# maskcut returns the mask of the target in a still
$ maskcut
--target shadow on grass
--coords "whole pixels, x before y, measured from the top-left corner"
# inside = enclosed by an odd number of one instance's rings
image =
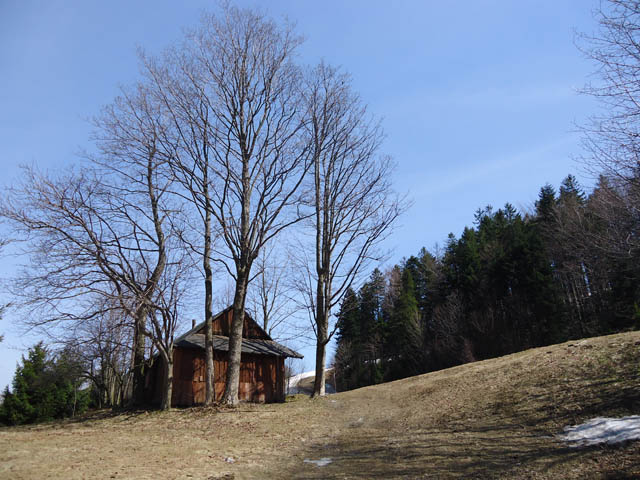
[[[69,425],[80,425],[91,422],[103,420],[120,418],[124,421],[136,418],[148,414],[160,411],[152,408],[123,408],[121,409],[108,409],[92,410],[76,416],[50,420],[46,420],[38,422],[15,425],[4,425],[0,424],[0,429],[31,429],[45,427],[51,427]]]
[[[544,371],[534,364],[510,373],[510,380],[499,390],[487,395],[479,408],[465,410],[456,418],[446,411],[422,426],[404,427],[401,418],[395,418],[391,404],[387,423],[356,428],[346,426],[338,436],[326,443],[317,444],[303,451],[304,459],[330,458],[333,462],[323,467],[304,465],[294,471],[280,472],[281,478],[315,479],[320,478],[548,478],[592,478],[613,479],[640,478],[640,441],[612,446],[573,447],[558,441],[556,436],[564,426],[579,423],[595,417],[632,415],[640,413],[640,384],[637,373],[637,361],[630,357],[618,363],[604,362],[596,368],[578,363],[564,366],[562,371]]]
[[[472,428],[460,434],[445,430],[422,430],[413,432],[405,438],[394,439],[385,435],[364,432],[360,435],[345,437],[326,445],[318,445],[306,451],[306,459],[330,458],[333,462],[324,467],[305,466],[296,471],[287,472],[281,478],[315,479],[326,478],[369,478],[374,479],[409,478],[531,478],[535,472],[535,478],[569,478],[564,474],[577,464],[592,463],[588,467],[590,474],[585,478],[637,478],[640,473],[640,460],[637,449],[624,453],[627,446],[575,448],[559,443],[550,438],[529,433],[518,428],[492,428],[484,427]],[[632,459],[622,470],[619,465],[597,464],[603,455],[611,453],[615,456],[618,451]],[[597,470],[598,476],[593,475]]]
[[[618,417],[640,413],[640,381],[635,368],[635,362],[629,362],[617,370],[605,370],[596,375],[592,372],[576,370],[569,373],[569,378],[562,382],[557,381],[546,384],[544,393],[531,392],[525,387],[518,391],[518,397],[510,402],[503,402],[508,415],[515,421],[530,425],[568,425],[577,424],[596,417]],[[501,403],[499,403],[493,407],[500,412]]]
[[[85,414],[75,417],[73,417],[62,420],[63,423],[80,424],[102,420],[121,418],[124,421],[140,417],[140,416],[155,413],[160,411],[159,409],[151,407],[134,407],[132,408],[122,408],[104,409],[86,412]]]

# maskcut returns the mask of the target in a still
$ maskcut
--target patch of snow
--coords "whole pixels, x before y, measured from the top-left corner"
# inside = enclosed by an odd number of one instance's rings
[[[295,387],[302,379],[315,376],[315,370],[311,371],[305,372],[295,375],[294,375],[288,378],[288,381],[289,387]]]
[[[364,419],[365,418],[361,417],[356,420],[352,421],[349,425],[351,427],[356,427],[362,425],[364,421]]]
[[[568,426],[563,429],[564,433],[560,435],[560,439],[566,442],[571,442],[573,446],[585,446],[603,443],[612,444],[633,440],[640,440],[640,415],[619,418],[595,418],[587,422],[580,425]]]
[[[307,393],[305,390],[296,386],[294,387],[290,387],[287,391],[288,395],[295,395],[303,393]]]
[[[301,393],[309,393],[306,389],[302,388],[298,388],[298,384],[303,380],[309,378],[315,378],[315,370],[313,370],[288,377],[287,382],[287,392],[289,395],[293,395]],[[327,394],[331,394],[336,393],[333,385],[327,375],[325,386],[325,390]],[[326,372],[330,372],[329,368]]]
[[[304,463],[309,463],[314,464],[319,467],[323,467],[331,463],[332,463],[332,459],[328,457],[323,457],[322,459],[316,460],[304,459]]]

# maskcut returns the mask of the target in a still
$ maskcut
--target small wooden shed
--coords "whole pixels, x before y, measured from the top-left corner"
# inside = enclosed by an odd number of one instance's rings
[[[240,400],[265,403],[285,401],[285,375],[284,362],[286,357],[303,358],[300,354],[276,342],[245,312],[245,320],[243,331],[239,393]],[[205,403],[205,323],[203,321],[174,341],[174,354],[172,406],[191,406]],[[214,374],[215,398],[219,399],[223,395],[227,371],[227,358],[230,327],[233,316],[233,308],[229,307],[213,317]],[[147,373],[145,385],[149,403],[159,404],[161,399],[164,363],[157,358]]]

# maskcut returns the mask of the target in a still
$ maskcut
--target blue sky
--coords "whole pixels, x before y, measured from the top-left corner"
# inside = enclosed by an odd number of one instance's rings
[[[509,201],[521,210],[531,207],[541,186],[547,182],[557,185],[571,171],[588,186],[591,180],[580,173],[580,166],[573,159],[581,154],[576,126],[597,108],[592,100],[577,93],[594,68],[574,46],[574,30],[590,33],[597,29],[592,13],[596,0],[514,1],[321,1],[265,1],[265,10],[276,18],[285,16],[297,23],[297,30],[307,38],[299,53],[301,63],[313,64],[322,59],[351,71],[355,86],[372,112],[382,118],[387,136],[383,148],[398,164],[395,181],[398,191],[408,192],[415,202],[386,246],[393,251],[389,264],[445,240],[449,231],[457,234],[472,222],[475,209],[490,204],[498,207]],[[155,53],[180,37],[182,28],[195,24],[202,9],[216,10],[216,2],[154,0],[130,2],[0,0],[0,188],[19,176],[18,165],[33,164],[52,171],[77,162],[76,152],[90,147],[88,119],[117,94],[118,86],[130,84],[138,78],[136,46]],[[6,340],[0,344],[0,387],[10,383],[17,359],[34,338],[22,334],[15,322],[17,313],[10,313],[0,324]],[[0,259],[0,275],[5,282],[15,269],[15,257]],[[305,369],[313,369],[313,351],[305,348]],[[240,6],[259,6],[260,2],[238,1]]]

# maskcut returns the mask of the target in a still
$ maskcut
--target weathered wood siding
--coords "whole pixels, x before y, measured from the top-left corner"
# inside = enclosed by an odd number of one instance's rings
[[[212,326],[213,331],[213,335],[229,336],[230,332],[230,328],[233,316],[233,310],[230,308],[214,319]],[[245,314],[243,329],[243,338],[271,339],[249,316],[246,312]],[[204,326],[195,333],[205,334],[205,329]]]
[[[284,357],[268,355],[242,354],[239,389],[239,400],[255,402],[272,402],[285,401]],[[205,353],[203,349],[176,347],[174,351],[174,374],[173,379],[172,406],[187,406],[203,404],[205,400]],[[146,375],[147,400],[158,405],[161,399],[164,377],[164,365],[158,356],[154,364]],[[224,392],[228,364],[227,359],[227,352],[214,351],[214,374],[215,398],[220,399]],[[233,311],[230,307],[213,321],[213,334],[228,336],[233,315]],[[248,315],[245,315],[245,323],[243,329],[243,337],[255,339],[271,339]],[[205,333],[203,327],[195,333]]]
[[[203,403],[205,398],[205,363],[204,354],[201,355],[197,349],[179,348],[174,349],[174,374],[172,398],[172,406],[188,406]]]
[[[239,391],[240,400],[265,403],[284,401],[284,358],[274,356],[243,354],[241,360]],[[205,397],[205,356],[202,350],[187,348],[176,348],[174,355],[174,378],[172,402],[172,406],[190,406],[204,403]],[[226,376],[228,366],[226,352],[215,351],[214,356],[214,378],[216,399],[221,398],[224,392]],[[154,402],[159,402],[160,397],[154,397]],[[160,377],[162,368],[158,368]]]

